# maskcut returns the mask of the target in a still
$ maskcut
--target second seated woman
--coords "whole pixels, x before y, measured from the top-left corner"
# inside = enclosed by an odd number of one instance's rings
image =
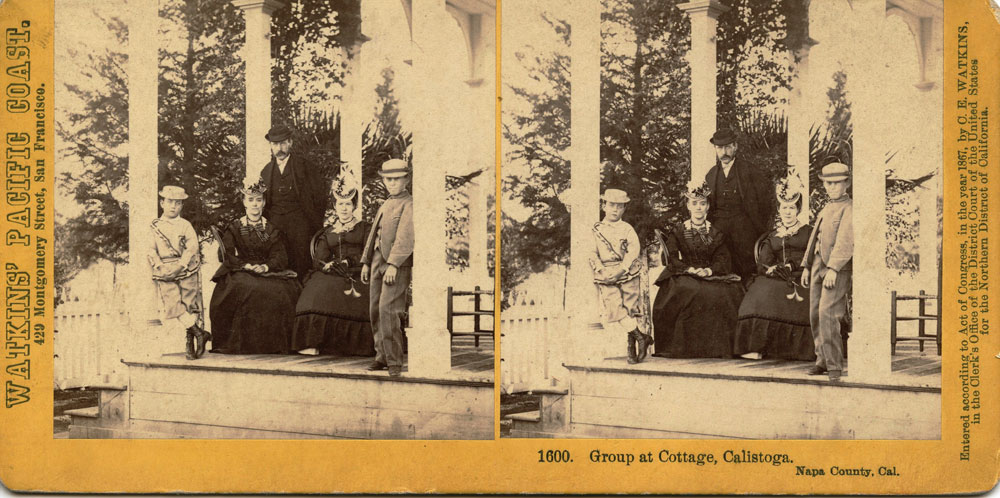
[[[210,305],[213,352],[243,354],[285,353],[289,351],[290,335],[294,322],[295,306],[300,290],[295,271],[289,270],[284,236],[263,217],[264,193],[267,187],[260,181],[241,188],[246,215],[228,224],[221,236],[224,249],[224,261],[212,279],[216,282]]]
[[[783,177],[776,186],[776,195],[779,202],[779,219],[772,230],[758,244],[759,275],[751,284],[740,307],[738,326],[734,341],[734,353],[748,359],[760,359],[815,360],[815,348],[810,326],[809,289],[799,286],[802,272],[801,264],[812,226],[800,222],[798,217],[802,207],[801,182],[793,182]]]
[[[314,269],[306,281],[304,289],[297,303],[295,324],[292,341],[292,349],[302,354],[331,354],[345,356],[375,356],[374,340],[369,313],[369,286],[361,283],[360,276],[362,265],[360,260],[367,231],[363,224],[354,214],[360,199],[359,188],[346,176],[342,176],[334,183],[335,215],[327,220],[323,229],[314,239]]]
[[[653,306],[653,321],[655,336],[655,356],[674,358],[732,357],[732,334],[736,327],[737,313],[744,293],[739,277],[733,274],[730,255],[724,243],[724,234],[707,220],[709,187],[703,182],[690,182],[685,193],[690,218],[669,231],[664,242],[665,248],[666,266],[655,282],[659,287]]]

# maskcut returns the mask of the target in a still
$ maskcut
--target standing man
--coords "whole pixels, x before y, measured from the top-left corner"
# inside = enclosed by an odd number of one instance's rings
[[[715,147],[718,163],[711,168],[706,176],[706,182],[711,190],[709,197],[710,210],[708,220],[726,235],[725,240],[732,257],[734,270],[745,283],[755,270],[753,249],[758,237],[769,229],[773,216],[771,185],[752,164],[735,160],[738,147],[735,133],[728,129],[717,130],[710,141]]]
[[[289,268],[296,272],[300,280],[304,278],[312,266],[309,245],[313,235],[321,228],[326,208],[325,187],[318,170],[300,154],[292,154],[292,130],[284,125],[275,125],[264,137],[269,141],[272,154],[271,160],[262,170],[261,179],[267,187],[265,194],[264,217],[285,235],[288,245]]]

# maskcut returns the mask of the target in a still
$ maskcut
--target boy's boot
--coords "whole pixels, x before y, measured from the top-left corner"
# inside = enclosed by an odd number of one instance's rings
[[[636,342],[635,335],[630,332],[628,335],[627,364],[634,364],[638,363],[636,348]]]
[[[640,362],[644,361],[648,354],[648,348],[653,342],[652,336],[640,332],[638,327],[631,332],[635,338],[637,346],[637,361]]]
[[[196,348],[195,354],[196,358],[201,358],[205,354],[207,341],[211,340],[211,334],[195,324],[191,327],[195,330]]]

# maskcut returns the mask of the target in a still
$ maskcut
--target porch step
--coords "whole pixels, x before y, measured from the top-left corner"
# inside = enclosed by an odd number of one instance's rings
[[[756,364],[728,361],[669,360],[655,359],[636,366],[625,366],[619,361],[608,361],[594,365],[568,365],[571,389],[565,437],[649,437],[654,434],[688,435],[692,437],[714,437],[772,439],[939,439],[941,435],[941,387],[914,385],[910,382],[873,384],[851,382],[848,375],[842,383],[832,384],[821,378],[808,378],[800,372],[786,373],[778,369],[759,370]]]
[[[99,407],[86,407],[88,408],[82,408],[68,410],[64,413],[72,418],[99,419]]]
[[[530,423],[537,423],[541,421],[541,413],[537,411],[530,412],[525,412],[512,414],[505,416],[515,422]]]
[[[567,410],[567,396],[570,390],[559,388],[546,388],[528,391],[528,394],[536,395],[540,397],[538,410],[509,414],[503,418],[510,420],[510,437],[554,437],[566,430]],[[553,436],[547,436],[543,434],[550,434]],[[536,436],[528,436],[529,433]]]
[[[270,355],[224,356],[211,354],[198,361],[185,361],[182,356],[166,355],[157,359],[129,362],[130,387],[123,395],[125,418],[117,423],[104,420],[88,424],[81,422],[71,437],[177,437],[220,438],[234,437],[408,439],[491,439],[493,435],[493,383],[478,373],[452,372],[433,377],[409,375],[405,370],[402,377],[390,377],[384,372],[369,372],[364,369],[369,361],[346,360],[339,364],[328,360]]]

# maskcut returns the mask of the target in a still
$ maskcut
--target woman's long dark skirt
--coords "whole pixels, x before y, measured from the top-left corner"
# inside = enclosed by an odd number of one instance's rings
[[[294,330],[292,338],[292,349],[296,351],[309,348],[317,348],[321,354],[327,354],[345,356],[375,356],[374,341],[369,314],[369,285],[355,282],[354,289],[360,295],[356,297],[344,293],[351,289],[350,281],[342,277],[317,271],[311,274],[297,303]]]
[[[654,356],[673,358],[728,358],[732,356],[732,339],[737,323],[737,314],[743,295],[741,283],[716,280],[706,280],[690,275],[678,274],[664,278],[657,283],[660,287],[655,299],[652,309],[655,340]]]
[[[259,276],[242,270],[226,274],[217,284],[211,298],[210,311],[212,330],[212,351],[220,353],[243,354],[287,353],[290,349],[290,335],[294,325],[295,307],[301,287],[296,279]]]
[[[789,299],[785,296],[792,295],[792,289],[788,282],[776,278],[758,277],[751,285],[739,309],[737,330],[734,340],[734,354],[739,355],[754,352],[762,353],[764,358],[775,359],[802,360],[815,361],[815,347],[809,321],[809,290],[798,287],[798,293],[802,300]]]

